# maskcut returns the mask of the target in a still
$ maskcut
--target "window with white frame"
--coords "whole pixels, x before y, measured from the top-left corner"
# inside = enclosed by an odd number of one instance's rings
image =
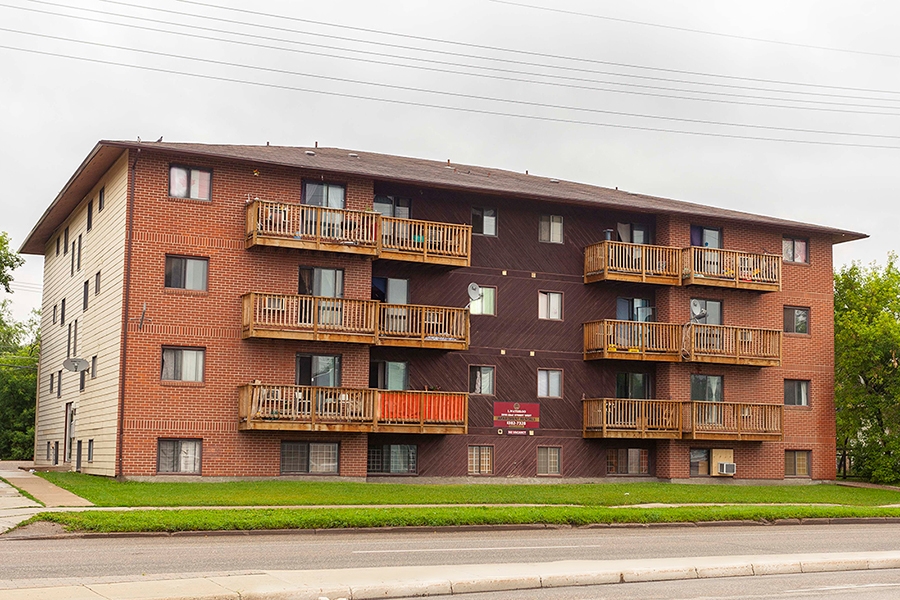
[[[784,379],[784,404],[787,406],[809,406],[809,392],[810,380],[794,380]]]
[[[158,439],[158,459],[157,472],[162,473],[178,473],[197,474],[201,473],[201,455],[202,441],[198,439]]]
[[[162,347],[161,380],[172,381],[202,382],[204,377],[205,350],[200,348]]]
[[[552,320],[562,320],[562,310],[563,294],[559,292],[540,291],[539,294],[539,319]]]
[[[487,475],[493,473],[493,446],[468,446],[468,474],[473,475]]]
[[[211,200],[211,170],[185,166],[171,165],[169,173],[169,197],[203,200],[207,201]]]
[[[208,281],[208,259],[202,258],[175,256],[166,255],[165,264],[165,287],[170,288],[203,291],[207,291]]]
[[[561,475],[561,448],[557,447],[538,447],[537,475]]]
[[[471,315],[496,315],[496,301],[497,289],[493,287],[480,286],[481,294],[479,298],[471,301],[469,309]]]
[[[558,398],[562,397],[562,370],[552,369],[538,369],[538,386],[537,396],[543,398]]]
[[[469,368],[469,392],[473,394],[488,395],[494,395],[495,391],[494,378],[496,369],[492,366],[487,366],[471,365]]]
[[[338,443],[284,441],[281,445],[281,474],[336,474],[340,471],[338,467],[339,447]]]
[[[541,215],[540,219],[539,238],[540,242],[548,243],[563,244],[563,217],[558,215]]]

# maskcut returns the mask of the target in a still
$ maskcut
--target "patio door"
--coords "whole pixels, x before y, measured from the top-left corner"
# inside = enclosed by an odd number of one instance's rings
[[[407,334],[414,333],[411,329],[409,309],[403,306],[396,306],[408,304],[409,294],[409,279],[373,277],[372,282],[372,299],[381,301],[392,306],[381,306],[381,330],[388,334]]]
[[[700,405],[696,413],[699,424],[707,426],[724,426],[724,412],[721,405],[723,401],[723,378],[719,375],[707,375],[691,374],[691,401],[709,403]]]
[[[313,325],[313,303],[318,303],[318,324],[328,327],[337,328],[343,326],[343,319],[342,302],[321,300],[317,298],[343,298],[343,270],[339,269],[299,267],[298,294],[306,296],[314,296],[318,299],[301,302],[299,318],[301,324]]]
[[[327,209],[345,209],[345,186],[338,184],[319,182],[305,182],[303,188],[302,203],[307,206],[320,207]],[[338,239],[343,238],[343,215],[339,212],[324,210],[310,209],[305,211],[306,217],[303,225],[304,229],[303,233],[307,235],[315,235],[317,228],[317,223],[321,222],[320,234],[323,238]]]

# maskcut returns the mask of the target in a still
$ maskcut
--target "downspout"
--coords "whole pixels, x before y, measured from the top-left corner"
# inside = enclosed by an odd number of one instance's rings
[[[124,408],[128,333],[127,331],[130,306],[130,287],[131,275],[130,271],[132,254],[133,237],[134,204],[136,181],[136,166],[139,160],[141,149],[137,148],[129,177],[127,208],[126,249],[124,271],[124,291],[122,325],[122,337],[120,361],[120,374],[118,412],[118,430],[116,442],[116,452],[117,456],[115,474],[115,478],[123,477],[123,447],[124,425]]]

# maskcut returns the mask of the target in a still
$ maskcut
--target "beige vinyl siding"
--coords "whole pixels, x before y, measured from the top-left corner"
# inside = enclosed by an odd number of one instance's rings
[[[41,331],[42,345],[38,410],[36,422],[36,465],[47,466],[46,445],[59,441],[61,467],[76,468],[76,446],[73,450],[71,463],[64,463],[65,404],[71,401],[76,410],[75,438],[82,441],[82,472],[110,476],[115,475],[115,452],[117,425],[126,223],[128,159],[126,152],[101,179],[49,241],[45,251]],[[67,371],[61,366],[66,357],[69,325],[78,319],[77,356],[90,362],[93,355],[98,357],[97,376],[92,380],[88,371],[84,392],[79,390],[79,374]],[[69,254],[73,240],[77,249],[78,235],[82,236],[81,269],[71,276],[71,256],[62,251],[56,256],[56,238],[61,235],[69,227]],[[60,304],[66,298],[66,324],[53,323],[53,307]],[[49,389],[50,373],[56,375],[62,369],[62,397]],[[87,232],[87,204],[93,199],[92,230]],[[83,284],[89,282],[88,311],[83,311]],[[98,195],[101,188],[105,188],[105,207],[98,213]],[[88,442],[94,440],[93,462],[87,463]],[[95,294],[95,275],[99,270],[101,274],[100,294]]]

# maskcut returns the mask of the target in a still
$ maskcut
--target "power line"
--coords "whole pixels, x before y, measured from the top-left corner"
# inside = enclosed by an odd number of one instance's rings
[[[891,94],[900,95],[900,91],[806,83],[700,72],[639,65],[516,49],[412,35],[367,28],[342,25],[296,17],[222,6],[191,0],[177,0],[181,3],[195,5],[227,11],[267,17],[283,21],[292,21],[408,39],[472,48],[584,63],[604,65],[698,76],[783,85]],[[106,3],[199,18],[207,18],[246,25],[246,21],[233,21],[200,15],[141,6],[115,0],[97,0]],[[470,56],[449,52],[418,48],[419,51],[459,56]],[[477,57],[483,60],[517,63],[511,59],[499,59],[491,57]],[[410,47],[378,42],[378,45],[408,49]],[[304,33],[279,27],[265,26],[271,29]],[[316,34],[335,39],[348,39],[322,34]],[[542,65],[549,68],[570,69],[551,65]],[[363,42],[373,44],[377,42]],[[259,27],[263,26],[248,24]]]
[[[550,12],[624,23],[708,35],[795,47],[871,56],[893,58],[900,58],[900,55],[814,45],[801,43],[739,35],[649,22],[574,11],[533,5],[506,0],[487,0],[496,3]]]
[[[403,100],[389,99],[363,95],[304,88],[280,84],[264,83],[227,77],[181,71],[77,56],[5,45],[0,45],[0,48],[14,51],[105,65],[129,68],[151,72],[180,75],[194,78],[247,85],[265,88],[286,90],[326,96],[371,101],[389,104],[438,109],[459,112],[558,123],[631,130],[669,133],[693,136],[778,142],[811,145],[900,150],[900,146],[778,138],[732,134],[676,130],[633,125],[614,124],[546,116],[515,114],[492,110],[459,107]]]
[[[550,82],[439,68],[394,63],[366,58],[356,58],[256,43],[199,35],[196,30],[201,30],[256,39],[260,39],[362,54],[366,56],[379,56],[426,63],[457,66],[506,73],[521,74],[560,80],[600,83],[608,85],[722,96],[732,98],[743,98],[821,104],[835,106],[862,107],[884,109],[900,109],[889,106],[761,96],[701,90],[695,90],[610,81],[600,81],[589,79],[475,65],[460,65],[452,62],[345,48],[324,45],[200,26],[191,26],[190,32],[183,32],[22,7],[13,6],[0,3],[0,7],[12,8],[25,11],[172,35],[176,35],[227,43],[360,62],[490,79],[613,93],[619,93],[695,101],[700,101],[802,110],[811,107],[732,101],[669,95]],[[173,24],[168,21],[76,7],[71,7],[39,0],[28,0],[36,3],[154,23]],[[582,70],[600,74],[684,83],[763,91],[758,88],[721,84],[713,84],[663,78],[629,75],[591,70]],[[770,90],[764,87],[763,90],[784,93],[872,100],[883,102],[898,102],[900,99],[891,99],[785,90]],[[863,114],[874,114],[867,111],[858,111]]]
[[[304,73],[282,69],[242,64],[233,62],[202,58],[134,48],[51,35],[5,28],[0,27],[1,31],[98,47],[198,62],[221,66],[234,67],[285,75],[291,75],[358,85],[364,85],[401,91],[441,95],[464,99],[512,104],[536,108],[542,108],[619,116],[711,125],[826,135],[833,135],[887,139],[900,139],[900,136],[861,133],[841,132],[749,124],[736,124],[707,120],[660,116],[592,108],[579,107],[477,95],[464,93],[434,90],[409,86],[373,82],[332,76]]]

